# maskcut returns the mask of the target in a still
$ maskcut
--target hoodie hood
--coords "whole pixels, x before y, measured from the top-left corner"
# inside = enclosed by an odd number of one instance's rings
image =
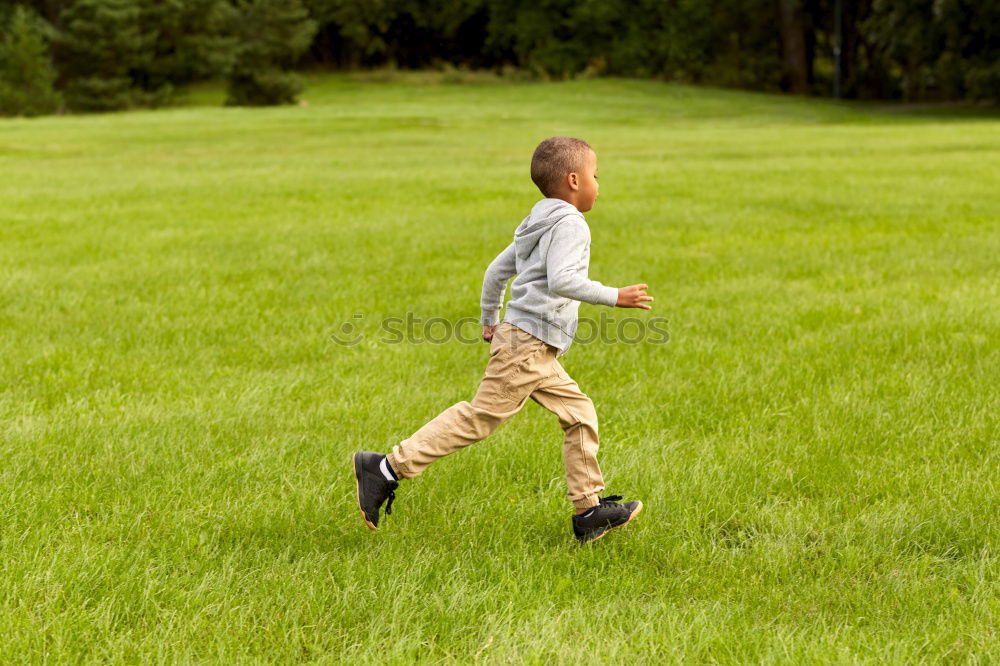
[[[514,236],[516,255],[519,260],[525,261],[537,245],[544,234],[550,231],[555,224],[567,216],[575,214],[580,214],[577,208],[564,200],[552,198],[545,198],[536,203],[529,214],[516,229]]]

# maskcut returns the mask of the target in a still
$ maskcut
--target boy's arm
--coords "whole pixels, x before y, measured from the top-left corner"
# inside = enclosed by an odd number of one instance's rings
[[[502,305],[502,301],[508,280],[516,274],[516,252],[514,242],[502,251],[489,265],[484,276],[481,299],[482,316],[481,323],[485,326],[496,326],[499,321],[499,313]]]
[[[584,259],[587,248],[590,242],[590,231],[585,221],[571,217],[558,223],[552,232],[552,238],[548,249],[547,262],[548,285],[550,290],[560,296],[588,303],[613,307],[618,303],[619,290],[588,278],[588,265]]]

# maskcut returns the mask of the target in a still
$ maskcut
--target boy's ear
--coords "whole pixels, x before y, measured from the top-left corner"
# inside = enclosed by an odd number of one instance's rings
[[[575,191],[579,189],[579,183],[578,174],[575,172],[570,172],[567,177],[569,186],[571,190]]]

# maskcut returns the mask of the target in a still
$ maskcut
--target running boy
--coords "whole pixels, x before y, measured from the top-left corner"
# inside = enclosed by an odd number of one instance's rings
[[[531,178],[545,198],[536,203],[514,233],[514,241],[492,261],[485,273],[481,303],[484,340],[490,342],[490,356],[484,377],[473,400],[453,405],[396,446],[389,455],[366,452],[353,454],[358,506],[369,529],[377,529],[381,505],[388,499],[385,513],[389,515],[399,480],[415,478],[435,460],[483,439],[524,406],[528,397],[557,415],[564,432],[563,456],[570,500],[577,511],[571,520],[575,536],[581,543],[602,537],[609,529],[625,525],[641,511],[641,501],[619,502],[622,496],[597,497],[604,485],[597,459],[598,423],[594,405],[556,360],[568,350],[576,332],[579,302],[610,306],[651,309],[645,283],[617,289],[588,278],[590,230],[582,214],[592,209],[598,195],[596,154],[584,140],[568,137],[553,137],[539,144],[532,157]],[[507,281],[516,275],[502,325],[497,325]]]

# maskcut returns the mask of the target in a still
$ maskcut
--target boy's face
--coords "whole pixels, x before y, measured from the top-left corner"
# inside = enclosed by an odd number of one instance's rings
[[[582,212],[586,212],[592,209],[599,193],[599,187],[597,179],[597,160],[596,153],[593,150],[589,151],[587,159],[581,172],[573,172],[577,174],[576,182],[578,186],[576,207]]]

